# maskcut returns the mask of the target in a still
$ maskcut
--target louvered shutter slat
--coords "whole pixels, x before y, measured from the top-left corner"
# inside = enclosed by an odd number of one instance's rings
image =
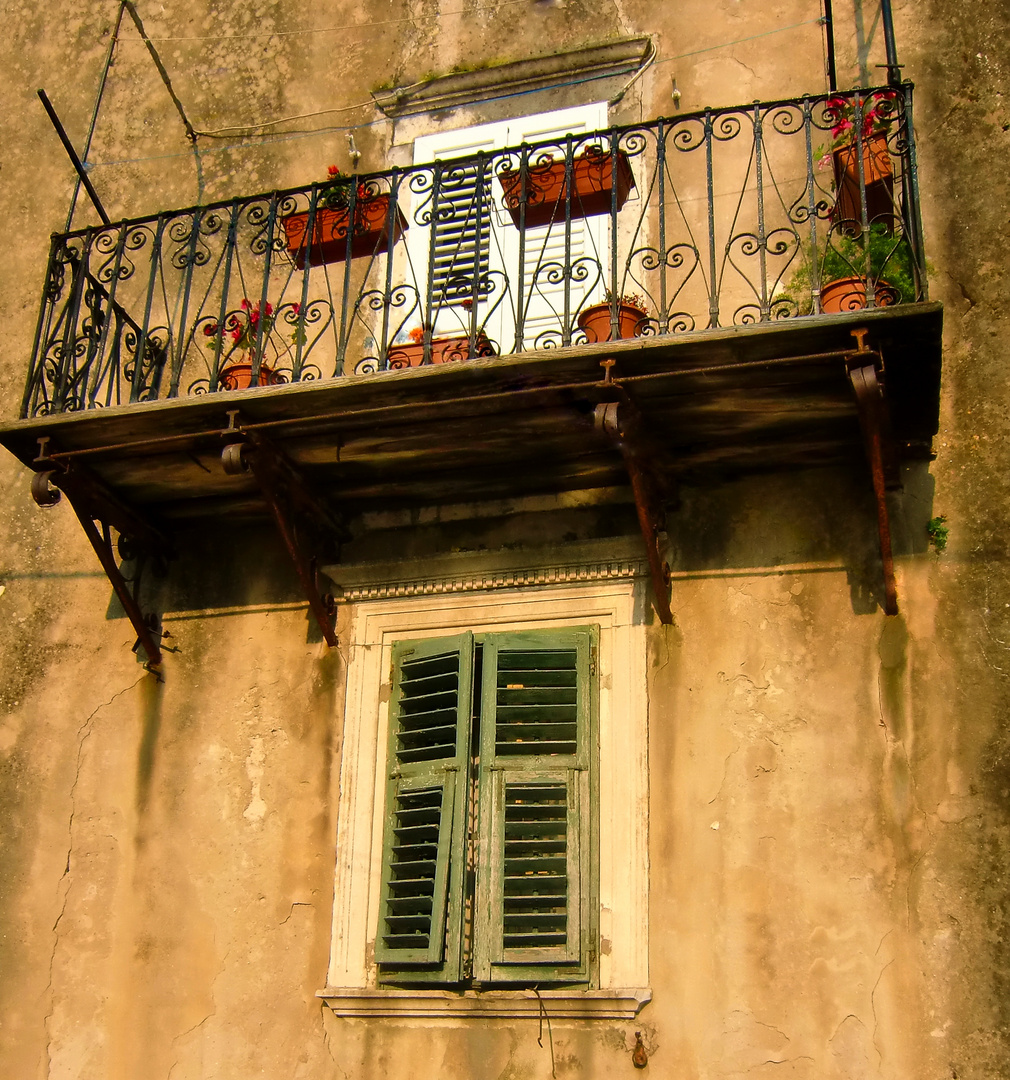
[[[481,183],[477,164],[468,164],[443,174],[439,190],[439,215],[434,225],[432,295],[435,307],[456,302],[471,294],[476,280],[480,296],[479,282],[488,274],[491,225],[491,190],[490,177],[486,170]]]
[[[484,645],[481,756],[481,828],[487,847],[478,890],[480,934],[474,967],[490,980],[588,981],[588,885],[589,881],[591,696],[589,658],[592,636],[588,630],[499,634]]]
[[[460,978],[463,873],[462,856],[466,824],[466,786],[472,690],[472,636],[463,634],[457,638],[398,644],[393,651],[394,681],[390,702],[389,771],[379,922],[374,949],[383,982],[452,982]]]

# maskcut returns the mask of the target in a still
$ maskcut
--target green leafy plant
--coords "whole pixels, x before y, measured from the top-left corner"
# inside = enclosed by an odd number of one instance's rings
[[[880,287],[889,287],[888,300],[892,303],[912,303],[917,297],[914,256],[910,244],[903,236],[894,234],[886,224],[878,223],[870,226],[868,234],[851,235],[842,228],[829,228],[826,243],[818,245],[818,278],[821,289],[835,280],[866,277],[867,253],[869,257],[869,279]],[[809,251],[802,250],[798,253],[799,263],[781,298],[794,304],[798,315],[810,314],[813,306],[811,292],[813,276]]]
[[[947,520],[945,516],[941,515],[930,519],[927,525],[927,532],[930,544],[938,554],[944,551],[947,545],[949,529],[946,523]]]

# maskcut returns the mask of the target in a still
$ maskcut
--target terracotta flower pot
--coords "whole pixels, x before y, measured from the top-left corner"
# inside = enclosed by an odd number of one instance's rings
[[[350,211],[348,207],[334,208],[319,206],[316,211],[311,242],[307,239],[309,212],[294,213],[283,219],[287,248],[299,269],[305,269],[306,260],[311,265],[343,261],[347,258]],[[393,218],[391,243],[389,233],[389,195],[379,195],[359,199],[355,207],[354,226],[350,244],[350,255],[356,257],[383,253],[399,240],[408,225],[397,205]]]
[[[822,313],[841,313],[860,310],[867,306],[866,279],[855,276],[833,280],[824,285],[820,293]],[[880,307],[894,305],[898,299],[897,290],[885,281],[878,281],[874,290],[874,298],[876,306]]]
[[[480,357],[495,356],[494,347],[484,334],[478,334],[475,343],[475,353],[470,355],[470,340],[468,336],[433,339],[431,343],[431,364],[438,364]],[[388,368],[395,369],[421,366],[424,354],[424,347],[422,342],[391,346],[387,352]]]
[[[865,138],[862,143],[863,178],[866,192],[867,218],[870,223],[885,224],[890,230],[895,214],[893,195],[893,165],[885,134],[879,133]],[[861,230],[862,216],[859,181],[859,158],[854,143],[833,150],[832,158],[837,195],[831,218],[836,221],[849,221],[853,223],[847,231],[855,233]]]
[[[236,390],[249,388],[255,385],[259,386],[283,384],[287,381],[283,375],[275,371],[265,364],[261,362],[258,378],[258,382],[254,384],[252,380],[253,367],[250,361],[228,365],[221,369],[218,380],[223,390]]]
[[[556,160],[542,163],[530,160],[524,186],[518,166],[513,172],[499,174],[498,178],[504,193],[504,204],[516,226],[520,226],[522,208],[525,203],[525,226],[532,227],[546,225],[554,221],[564,221],[566,191],[565,162]],[[583,154],[573,160],[573,189],[570,202],[572,219],[609,213],[612,205],[612,193],[616,187],[616,205],[618,210],[623,206],[635,181],[626,152],[618,151],[617,158],[616,181],[611,153],[601,148],[589,147]]]
[[[578,326],[586,333],[587,343],[611,341],[611,305],[606,303],[592,306],[581,312],[578,318]],[[618,305],[618,331],[616,337],[622,339],[639,336],[648,318],[647,312],[633,305],[622,303]]]

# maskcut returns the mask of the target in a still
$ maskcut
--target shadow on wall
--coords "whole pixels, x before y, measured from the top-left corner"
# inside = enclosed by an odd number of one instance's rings
[[[845,568],[854,614],[870,614],[883,604],[883,581],[875,502],[867,470],[835,468],[739,479],[711,488],[682,488],[680,506],[667,516],[672,571],[699,575],[732,572],[778,572],[782,568],[818,572],[820,563]],[[927,525],[932,513],[934,481],[927,462],[914,462],[902,468],[903,489],[887,494],[894,557],[925,554],[929,549]]]
[[[205,618],[218,612],[224,615],[238,611],[268,610],[305,605],[305,596],[291,560],[276,530],[268,524],[259,524],[216,526],[204,523],[197,527],[173,532],[177,556],[165,566],[150,560],[132,559],[122,562],[122,571],[130,587],[136,590],[142,611],[160,614],[193,612],[195,617]],[[117,597],[111,592],[106,619],[125,619],[126,615]],[[307,612],[307,644],[322,641],[321,632],[314,618]]]
[[[863,462],[850,468],[813,469],[765,476],[751,476],[704,487],[682,487],[679,505],[667,513],[671,570],[694,575],[773,572],[819,572],[825,565],[846,570],[854,613],[871,614],[881,604],[883,583],[874,496]],[[140,571],[139,595],[143,611],[160,613],[226,613],[305,605],[305,599],[296,572],[274,528],[265,524],[203,526],[176,533],[178,557],[166,568],[131,560],[123,563],[124,575],[132,581]],[[440,550],[486,550],[493,560],[493,551],[551,542],[562,550],[568,541],[638,536],[632,504],[559,514],[514,514],[510,518],[458,523],[453,528],[410,526],[364,533],[345,548],[346,563],[362,557],[413,558]],[[903,488],[888,495],[893,553],[897,557],[925,554],[929,549],[927,525],[932,514],[934,484],[927,462],[914,462],[902,469]],[[308,644],[322,639],[316,621],[306,612]],[[126,618],[118,600],[111,594],[107,619]]]

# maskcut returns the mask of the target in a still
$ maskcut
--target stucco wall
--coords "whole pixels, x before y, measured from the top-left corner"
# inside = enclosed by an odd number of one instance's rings
[[[933,297],[945,302],[944,391],[936,462],[908,471],[905,497],[895,499],[901,616],[887,619],[867,601],[866,572],[876,535],[863,467],[734,482],[714,491],[687,490],[671,522],[674,627],[649,626],[651,1002],[634,1022],[554,1022],[538,1046],[536,1023],[338,1020],[314,996],[326,981],[345,657],[318,642],[279,543],[269,531],[206,530],[185,538],[167,579],[149,581],[171,635],[161,682],[129,652],[134,637],[67,505],[43,513],[28,498],[28,471],[0,457],[0,1076],[81,1080],[414,1077],[548,1077],[574,1077],[630,1073],[635,1031],[642,1031],[652,1075],[703,1080],[756,1077],[990,1080],[1008,1075],[1008,750],[1004,728],[1010,609],[1006,562],[1006,320],[1002,318],[1010,111],[1002,95],[1009,16],[1003,4],[895,3],[902,71],[917,83],[920,182]],[[193,124],[203,130],[359,105],[376,84],[651,32],[660,58],[619,107],[622,120],[671,112],[674,76],[684,111],[823,89],[819,5],[574,0],[478,5],[462,0],[379,3],[183,3],[139,7]],[[82,145],[117,5],[11,2],[5,6],[0,200],[11,223],[2,265],[0,402],[5,420],[18,414],[50,232],[62,228],[74,177],[33,93],[44,85],[77,145]],[[94,140],[92,177],[112,218],[309,181],[348,161],[344,132],[307,130],[375,121],[371,107],[288,122],[283,141],[198,140],[199,164],[135,30],[127,19]],[[872,27],[876,5],[835,3],[843,86],[857,79],[856,48]],[[380,168],[394,132],[385,122],[355,130],[363,169]],[[942,557],[926,549],[925,520],[945,513],[952,537]],[[374,31],[260,37],[267,31],[345,25],[384,20]],[[884,61],[878,26],[863,67]],[[79,222],[96,220],[82,200]]]

